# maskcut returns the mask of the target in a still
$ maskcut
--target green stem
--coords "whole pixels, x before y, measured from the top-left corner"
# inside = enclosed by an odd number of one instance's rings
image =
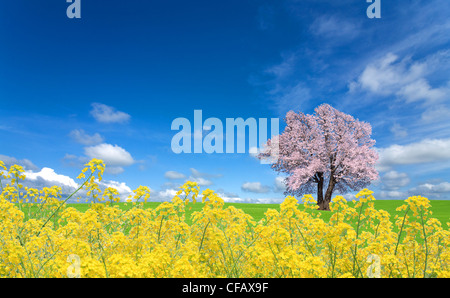
[[[395,257],[396,256],[398,251],[398,247],[400,242],[401,236],[404,226],[406,219],[407,213],[409,212],[410,208],[409,204],[405,212],[398,236],[398,237],[394,253]],[[392,275],[392,270],[391,268],[389,275],[390,278]],[[414,275],[414,272],[413,273]]]
[[[15,174],[15,181],[17,192],[18,199],[17,203],[18,201],[19,210],[22,210],[20,196],[19,180],[19,178],[17,174]]]
[[[268,242],[269,246],[270,249],[274,257],[275,261],[275,266],[277,270],[277,273],[280,269],[278,265],[278,260],[277,256],[273,250],[271,245],[270,242]],[[284,276],[284,272],[282,270],[280,276],[276,276],[278,277],[282,277]]]
[[[334,278],[335,265],[336,261],[336,250],[333,251],[333,249],[331,245],[332,244],[329,244],[330,254],[330,260],[332,268],[330,269],[332,270],[331,274],[331,278]]]
[[[401,226],[400,229],[397,242],[395,249],[394,255],[398,254],[397,253],[398,248],[402,232],[405,222],[407,214],[409,211],[410,207],[408,204],[408,207],[403,218],[403,221]]]
[[[428,252],[427,237],[425,229],[425,225],[423,217],[423,210],[421,207],[421,211],[420,213],[421,217],[422,227],[424,237],[425,251],[425,256],[424,273],[424,279],[426,276],[427,263],[428,257]]]
[[[361,215],[364,203],[362,203],[360,208],[358,218],[358,222],[356,232],[356,237],[355,241],[357,241],[359,236],[359,230],[361,219]],[[353,272],[355,275],[355,267],[357,260],[356,262],[357,255],[357,251],[358,247],[356,242],[355,244],[354,251],[353,268]]]
[[[201,241],[199,248],[199,250],[200,252],[203,244],[203,243],[206,232],[206,230],[209,224],[210,224],[210,220],[209,220],[205,227],[205,229],[204,229]]]
[[[315,256],[312,250],[308,244],[300,229],[297,224],[296,222],[295,224],[302,238],[305,243],[306,246],[313,257]]]
[[[375,232],[374,239],[375,241],[378,235],[378,229],[381,223],[381,222],[380,220],[376,227]]]
[[[410,273],[409,268],[407,260],[405,263],[405,264],[408,276],[409,279],[410,277]],[[406,252],[404,250],[404,253],[405,261],[407,258]]]
[[[27,249],[26,250],[26,246],[19,234],[17,234],[17,236],[21,245],[24,249],[27,255],[28,259],[30,263],[31,270],[35,278],[37,277],[36,274],[35,269],[34,271],[33,263],[30,257],[30,255]]]
[[[229,273],[228,268],[228,264],[227,259],[222,246],[220,243],[221,242],[218,242],[220,250],[221,250],[224,261],[224,267],[226,274],[228,278],[230,278],[233,276]]]
[[[41,227],[40,231],[38,232],[37,236],[39,236],[42,230],[46,225],[59,210],[67,201],[81,189],[82,189],[87,182],[88,181],[89,181],[93,174],[92,172],[88,179],[86,179],[84,183],[74,192],[65,199],[51,215]]]
[[[160,238],[161,234],[162,225],[164,218],[164,216],[162,215],[159,229],[158,234],[158,243],[160,242]]]

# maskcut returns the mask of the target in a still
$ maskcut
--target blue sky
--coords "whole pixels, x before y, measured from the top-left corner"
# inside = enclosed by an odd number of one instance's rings
[[[69,4],[64,1],[34,1],[16,0],[3,3],[0,13],[0,158],[7,164],[17,163],[26,166],[32,186],[60,185],[70,190],[83,164],[91,157],[107,157],[108,163],[104,184],[126,192],[140,185],[151,186],[153,200],[167,200],[186,179],[195,180],[205,188],[215,189],[229,201],[260,202],[280,202],[283,197],[280,177],[268,167],[247,154],[174,154],[169,146],[176,132],[170,129],[173,120],[181,116],[193,120],[194,110],[203,110],[203,118],[281,118],[290,110],[312,113],[319,104],[326,103],[361,120],[371,123],[379,157],[380,180],[371,185],[378,199],[405,199],[409,195],[423,195],[433,199],[450,199],[450,18],[450,2],[445,0],[411,1],[381,1],[381,19],[369,19],[365,13],[369,4],[362,0],[320,1],[299,0],[203,1],[81,1],[81,19],[70,19],[65,15]]]

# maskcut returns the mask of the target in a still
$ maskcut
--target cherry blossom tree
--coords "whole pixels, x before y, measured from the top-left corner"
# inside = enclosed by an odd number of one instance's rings
[[[265,147],[257,157],[261,159],[271,157],[276,149],[279,158],[270,165],[276,171],[288,175],[284,181],[286,188],[285,194],[297,196],[305,194],[310,194],[317,190],[317,202],[320,210],[329,210],[329,205],[333,192],[345,193],[351,190],[356,191],[366,187],[373,180],[378,179],[378,173],[374,167],[379,155],[373,148],[375,141],[371,139],[372,129],[370,124],[353,118],[352,116],[339,111],[328,104],[323,104],[316,108],[314,115],[306,115],[302,113],[288,112],[285,119],[286,127],[283,133],[275,139],[269,140]]]

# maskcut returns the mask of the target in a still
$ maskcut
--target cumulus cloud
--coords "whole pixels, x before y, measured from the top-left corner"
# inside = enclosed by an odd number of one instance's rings
[[[378,149],[380,157],[376,167],[381,171],[389,170],[393,165],[406,165],[428,163],[448,161],[450,160],[450,139],[424,139],[422,141],[405,145],[393,145],[386,148]]]
[[[242,184],[241,188],[242,190],[247,192],[262,193],[267,193],[270,191],[270,187],[261,184],[261,182],[247,182],[243,184]]]
[[[431,192],[436,193],[443,193],[450,192],[450,183],[448,182],[443,182],[439,184],[433,184],[427,183],[419,185],[416,189],[420,189],[422,190]]]
[[[47,167],[43,167],[39,172],[27,171],[25,172],[26,178],[24,184],[30,187],[36,188],[40,189],[44,187],[58,186],[62,188],[63,193],[71,193],[79,187],[77,183],[73,179],[68,176],[56,173],[55,170]]]
[[[380,194],[380,199],[403,199],[403,200],[408,198],[408,193],[400,191],[397,191],[393,190],[395,191],[381,191]]]
[[[248,202],[238,196],[231,196],[233,197],[228,196],[218,193],[219,197],[220,197],[225,201],[223,202],[230,203],[248,203]]]
[[[175,197],[178,190],[179,189],[170,188],[168,188],[166,189],[152,193],[150,198],[151,198],[152,201],[170,201]]]
[[[124,171],[123,167],[129,166],[135,163],[135,161],[129,152],[117,145],[113,145],[104,143],[97,145],[84,148],[85,155],[90,158],[95,158],[103,160],[106,166],[105,170],[112,174],[118,174]]]
[[[191,182],[195,182],[200,186],[209,186],[213,184],[214,183],[210,180],[206,179],[202,177],[194,178],[195,177],[191,177],[187,180],[193,181]]]
[[[382,178],[382,188],[388,190],[397,190],[408,185],[410,183],[410,179],[408,175],[405,173],[401,173],[394,171],[388,171]]]
[[[219,197],[221,197],[225,202],[234,203],[244,203],[245,201],[245,199],[241,198],[238,194],[231,192],[225,190],[220,188],[219,190],[218,188],[216,192]]]
[[[169,179],[170,180],[175,180],[186,179],[186,181],[196,182],[199,186],[209,186],[214,184],[214,183],[211,179],[215,178],[219,178],[223,176],[220,174],[214,174],[201,172],[194,168],[190,168],[190,173],[189,177],[186,175],[182,173],[175,171],[168,171],[164,174],[165,178]],[[171,182],[170,183],[166,183],[166,185],[170,185],[174,183]]]
[[[353,193],[345,193],[347,194],[342,194],[342,195],[347,201],[351,201],[356,199],[356,195]]]
[[[96,145],[101,143],[105,140],[104,139],[100,134],[96,133],[92,135],[87,134],[84,130],[80,129],[75,129],[70,132],[70,137],[78,143],[84,145],[90,146],[92,145]]]
[[[25,160],[25,162],[18,160],[13,157],[4,158],[4,155],[0,155],[0,160],[6,160],[5,164],[27,164],[24,174],[26,178],[20,182],[23,186],[31,188],[41,189],[45,187],[50,187],[57,186],[61,188],[62,192],[62,199],[64,199],[75,191],[80,187],[80,183],[76,182],[74,179],[67,175],[62,174],[49,167],[45,167],[39,170],[34,166],[31,161]],[[95,180],[101,190],[110,187],[117,189],[120,195],[121,200],[125,200],[132,193],[132,189],[124,182],[103,180],[101,181]],[[81,189],[69,202],[75,202],[78,195],[85,199],[86,192],[85,190]],[[73,155],[66,155],[66,159],[80,159]],[[9,183],[10,178],[5,182]],[[33,165],[32,168],[28,165]]]
[[[33,164],[30,160],[26,159],[17,159],[17,158],[4,155],[0,154],[0,161],[3,161],[6,167],[8,168],[13,165],[18,165],[23,167],[25,171],[26,170],[31,170],[35,171],[39,169],[36,165]]]
[[[126,183],[122,182],[101,180],[103,181],[97,182],[101,190],[103,190],[109,187],[116,189],[118,191],[121,201],[125,201],[128,197],[130,195],[134,192],[132,190]]]
[[[90,113],[98,122],[105,123],[125,123],[129,121],[131,117],[129,114],[119,111],[112,107],[104,104],[98,103],[93,103],[92,106],[93,108]]]
[[[214,174],[201,172],[197,170],[194,168],[190,168],[191,174],[192,177],[197,178],[219,178],[223,176],[220,174]]]
[[[430,199],[450,199],[450,183],[448,182],[441,182],[443,183],[436,184],[428,183],[420,184],[420,185],[409,190],[410,195],[421,195],[426,197]]]
[[[284,200],[284,198],[274,197],[276,198],[270,197],[272,198],[263,198],[249,199],[245,202],[251,203],[262,204],[281,204]]]
[[[216,178],[219,178],[223,176],[220,174],[214,174],[201,172],[197,170],[194,168],[190,168],[191,174],[188,178],[187,180],[198,183],[199,186],[209,186],[215,183],[210,179]]]
[[[76,182],[69,176],[57,173],[54,169],[45,167],[38,172],[29,171],[25,171],[26,179],[21,183],[25,186],[33,188],[41,189],[44,187],[60,186],[62,190],[63,199],[77,190],[80,184]],[[132,192],[132,189],[124,182],[112,181],[104,180],[100,181],[96,180],[96,182],[102,191],[108,187],[114,188],[119,191],[119,196],[122,201],[125,201]],[[79,196],[85,199],[86,191],[81,189],[70,201],[75,202],[76,198],[74,198]]]
[[[164,176],[166,176],[164,177],[171,180],[184,179],[187,177],[183,174],[175,171],[167,171]]]
[[[128,166],[133,164],[134,160],[129,152],[122,148],[117,145],[113,145],[104,143],[96,146],[86,147],[84,150],[86,155],[91,158],[95,158],[102,159],[106,165],[115,166]]]
[[[79,186],[71,177],[57,173],[56,173],[54,169],[47,167],[40,169],[33,164],[30,160],[26,159],[19,160],[16,158],[3,155],[0,155],[0,160],[4,161],[5,165],[8,167],[15,164],[22,166],[25,170],[24,174],[27,178],[25,180],[20,182],[23,186],[32,188],[41,189],[45,187],[60,186],[63,194],[69,194],[76,190]]]

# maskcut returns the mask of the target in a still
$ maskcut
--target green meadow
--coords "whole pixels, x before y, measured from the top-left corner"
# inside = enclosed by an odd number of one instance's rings
[[[252,217],[256,222],[263,218],[266,211],[270,209],[280,210],[280,204],[260,204],[238,203],[225,203],[224,209],[231,206],[241,209]],[[446,223],[450,221],[450,200],[430,200],[432,216],[438,219],[442,223],[444,227],[447,227]],[[402,205],[405,202],[401,200],[379,200],[374,201],[376,210],[385,210],[391,214],[391,220],[394,221],[395,214],[402,215],[404,213],[397,212],[396,208]],[[199,211],[203,208],[204,204],[200,202],[195,203],[189,203],[186,208],[186,221],[190,224],[190,216],[194,211]],[[76,203],[72,204],[67,205],[76,209],[83,212],[89,208],[90,204]],[[326,221],[331,217],[332,212],[328,211],[311,211],[322,214],[320,216]],[[133,207],[133,203],[116,203],[121,209],[126,210]],[[156,202],[146,202],[143,208],[155,208],[162,203]],[[303,210],[304,206],[300,204],[298,209]],[[349,202],[350,206],[354,203]]]

